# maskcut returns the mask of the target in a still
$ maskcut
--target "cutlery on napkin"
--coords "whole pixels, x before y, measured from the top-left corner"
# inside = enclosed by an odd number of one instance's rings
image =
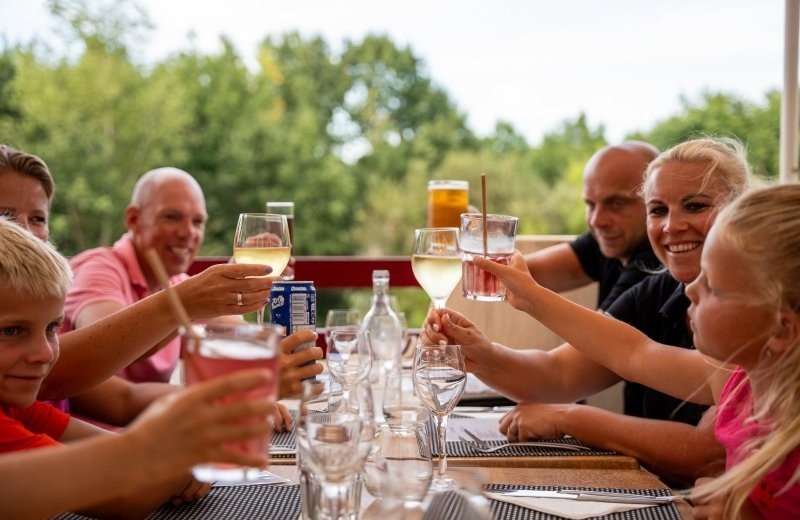
[[[504,502],[545,513],[576,520],[660,505],[663,502],[654,502],[653,499],[670,499],[674,497],[663,497],[643,496],[639,497],[648,501],[630,502],[630,494],[621,494],[617,497],[609,497],[610,493],[602,495],[593,495],[591,499],[587,493],[572,494],[555,491],[533,490],[519,490],[508,492],[487,492],[486,495],[489,499]],[[619,499],[624,500],[628,497],[629,502],[623,502]]]

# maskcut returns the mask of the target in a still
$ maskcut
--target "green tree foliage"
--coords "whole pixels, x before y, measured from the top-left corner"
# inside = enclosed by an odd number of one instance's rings
[[[7,118],[15,118],[19,117],[20,113],[13,95],[13,80],[16,73],[11,52],[4,50],[0,55],[0,119]]]
[[[732,94],[705,92],[695,101],[685,98],[681,100],[682,107],[679,113],[655,124],[651,130],[634,134],[630,137],[649,141],[663,150],[685,140],[700,137],[709,136],[732,137],[738,139],[747,145],[750,164],[757,175],[765,177],[777,177],[779,155],[778,150],[780,135],[780,92],[774,91],[766,94],[764,105],[744,100]]]
[[[579,233],[584,229],[580,179],[586,159],[606,142],[602,125],[592,126],[583,114],[563,122],[533,147],[507,122],[498,122],[492,135],[478,139],[466,125],[465,117],[443,89],[437,86],[422,60],[408,47],[399,47],[386,36],[370,34],[359,41],[348,41],[337,55],[323,39],[291,33],[262,40],[252,67],[227,38],[221,38],[218,50],[209,54],[190,47],[156,63],[142,64],[136,60],[138,43],[146,38],[151,25],[146,14],[133,1],[92,3],[82,0],[51,0],[48,5],[61,25],[65,45],[59,52],[36,41],[0,52],[0,134],[3,142],[43,156],[53,171],[58,187],[51,223],[54,238],[66,254],[113,242],[123,231],[122,215],[135,180],[148,169],[170,165],[185,169],[197,177],[206,192],[210,217],[203,254],[228,254],[237,213],[263,210],[266,200],[293,200],[296,204],[297,255],[358,254],[408,254],[414,228],[424,226],[428,180],[438,177],[469,180],[473,205],[479,203],[480,173],[488,173],[489,210],[520,216],[522,233]],[[735,136],[749,144],[751,162],[758,173],[775,176],[777,163],[779,94],[772,91],[762,103],[744,101],[726,93],[705,93],[696,101],[683,100],[681,112],[633,136],[665,148],[685,139],[703,134]]]

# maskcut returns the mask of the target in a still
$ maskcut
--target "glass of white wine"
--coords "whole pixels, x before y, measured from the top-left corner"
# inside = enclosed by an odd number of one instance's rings
[[[272,271],[269,277],[275,279],[279,278],[289,262],[291,251],[291,243],[288,223],[285,215],[257,213],[243,213],[239,215],[234,238],[234,259],[236,263],[245,264],[258,264],[270,266]],[[263,315],[264,311],[263,306],[257,313],[258,324],[263,325],[264,320]]]
[[[430,488],[438,492],[458,489],[458,482],[446,476],[446,432],[447,418],[462,396],[466,385],[466,369],[461,345],[443,345],[417,345],[412,370],[412,378],[415,394],[422,403],[436,417],[439,449],[439,461],[437,474]]]
[[[462,266],[459,244],[459,228],[422,228],[416,229],[412,257],[412,269],[417,280],[433,302],[434,308],[439,309],[444,308],[447,299],[461,278]]]

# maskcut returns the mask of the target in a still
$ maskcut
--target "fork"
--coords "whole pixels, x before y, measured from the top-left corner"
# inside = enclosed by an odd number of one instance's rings
[[[489,447],[483,447],[472,441],[460,436],[460,439],[474,449],[482,453],[492,453],[505,448],[514,447],[537,447],[553,449],[558,449],[570,451],[589,451],[588,447],[566,444],[537,441],[529,442],[505,443]]]
[[[506,442],[499,445],[492,446],[467,429],[463,430],[472,440],[472,441],[460,436],[458,437],[465,442],[478,451],[485,453],[491,453],[507,447],[521,446],[538,447],[554,449],[561,449],[569,451],[591,451],[591,448],[585,446],[542,441],[534,441],[510,443]]]

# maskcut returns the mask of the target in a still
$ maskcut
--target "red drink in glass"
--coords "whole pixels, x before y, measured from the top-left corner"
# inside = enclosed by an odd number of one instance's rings
[[[462,272],[462,287],[463,295],[468,299],[482,301],[500,301],[505,299],[505,288],[499,281],[496,276],[479,268],[472,263],[473,256],[484,256],[480,253],[463,251]],[[509,265],[511,254],[489,254],[486,258],[498,263],[505,265]]]
[[[186,383],[190,385],[242,370],[257,368],[269,370],[274,376],[269,384],[245,392],[241,392],[224,398],[229,401],[253,397],[261,397],[273,401],[277,399],[279,377],[278,358],[278,331],[271,327],[264,327],[253,325],[239,325],[200,329],[202,338],[199,342],[187,337],[187,348],[184,366]],[[227,464],[210,462],[193,467],[193,473],[197,479],[205,482],[249,480],[257,478],[261,471],[259,468],[243,467]],[[245,441],[226,444],[226,449],[242,451],[248,453],[265,453],[271,437],[269,433],[266,436]]]

